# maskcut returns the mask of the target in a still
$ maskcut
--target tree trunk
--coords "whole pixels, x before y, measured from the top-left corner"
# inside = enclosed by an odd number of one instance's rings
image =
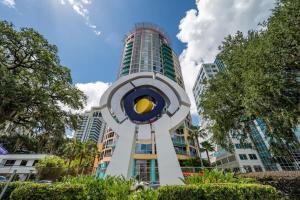
[[[209,166],[211,166],[211,164],[208,151],[209,150],[205,149],[207,155],[208,161]]]
[[[199,156],[201,165],[202,170],[204,166],[203,167],[203,163],[201,154],[201,150],[199,142],[197,137],[195,137],[195,138],[197,142],[199,152]]]

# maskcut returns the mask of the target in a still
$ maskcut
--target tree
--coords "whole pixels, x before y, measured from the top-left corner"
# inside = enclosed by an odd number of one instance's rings
[[[240,134],[241,138],[246,138],[251,128],[253,120],[260,119],[266,124],[267,128],[266,134],[269,138],[271,146],[271,150],[276,154],[288,153],[282,149],[288,149],[289,144],[298,145],[294,132],[300,121],[300,84],[299,80],[300,60],[300,36],[299,32],[300,24],[300,2],[297,0],[280,0],[272,12],[272,16],[263,25],[262,31],[249,31],[247,36],[238,31],[235,35],[226,37],[220,49],[219,58],[224,62],[226,69],[218,74],[212,79],[208,81],[207,89],[204,93],[201,102],[204,117],[212,121],[211,131],[213,132],[213,142],[229,150],[233,149],[230,140],[230,134],[235,133]]]
[[[63,155],[62,155],[67,161],[68,159],[68,168],[70,168],[72,161],[76,159],[77,153],[78,144],[77,146],[77,140],[73,140],[69,142],[64,145],[63,150]]]
[[[86,98],[83,93],[73,85],[69,69],[61,65],[57,52],[57,47],[48,43],[44,37],[34,30],[30,28],[23,28],[19,30],[15,30],[12,24],[4,21],[0,21],[0,125],[3,129],[3,124],[11,124],[15,127],[24,127],[28,130],[36,134],[44,133],[49,135],[65,133],[65,127],[76,128],[79,116],[61,107],[77,110],[83,108]]]
[[[9,135],[2,135],[0,138],[0,144],[10,153],[16,153],[22,151],[30,151],[37,152],[37,146],[38,140],[32,137],[27,136],[29,135],[25,135],[14,133],[13,133]]]
[[[68,164],[68,169],[69,167],[77,165],[77,167],[88,167],[93,165],[93,162],[97,153],[97,146],[95,142],[91,141],[82,142],[78,140],[72,140],[64,145],[62,157],[66,159]],[[72,165],[72,162],[76,163],[74,164],[76,165]]]
[[[199,157],[202,169],[204,167],[202,158],[201,153],[201,148],[199,142],[199,137],[203,137],[202,138],[206,136],[206,134],[204,130],[200,130],[199,127],[195,126],[192,126],[192,128],[189,132],[189,136],[192,140],[196,141],[199,154]]]
[[[201,143],[201,145],[203,148],[203,149],[206,153],[208,159],[208,163],[210,167],[211,165],[209,154],[208,152],[210,151],[214,151],[214,148],[212,144],[208,141],[205,141]]]
[[[48,156],[41,160],[36,164],[37,174],[40,180],[50,180],[55,181],[62,178],[62,177],[65,173],[66,167],[63,159],[57,156]]]
[[[78,142],[77,155],[77,156],[79,160],[79,166],[81,166],[84,160],[88,162],[84,162],[90,165],[94,160],[97,153],[97,147],[96,143],[90,140],[87,141],[82,143],[80,142]]]

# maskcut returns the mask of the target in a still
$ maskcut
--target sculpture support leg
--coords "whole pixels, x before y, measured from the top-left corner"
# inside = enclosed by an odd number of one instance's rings
[[[127,120],[121,124],[118,129],[117,134],[120,130],[121,131],[127,134],[122,134],[122,135],[118,140],[110,162],[106,171],[105,176],[109,175],[110,176],[123,176],[126,178],[131,178],[132,168],[131,169],[132,163],[132,152],[134,148],[135,142],[135,125],[130,122]]]
[[[164,115],[161,119],[156,122],[155,123],[155,137],[157,153],[158,168],[159,172],[160,185],[182,185],[183,183],[181,179],[183,179],[183,175],[179,164],[173,144],[170,136],[169,129],[168,125],[170,124],[170,118]]]

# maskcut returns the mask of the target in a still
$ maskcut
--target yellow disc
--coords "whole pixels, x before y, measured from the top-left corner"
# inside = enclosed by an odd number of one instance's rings
[[[135,109],[137,113],[142,114],[149,112],[153,109],[154,104],[150,100],[146,98],[141,98],[143,99],[138,100],[135,106]]]

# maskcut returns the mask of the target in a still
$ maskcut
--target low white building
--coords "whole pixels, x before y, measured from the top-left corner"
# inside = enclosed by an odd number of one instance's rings
[[[262,162],[254,145],[250,139],[246,139],[245,143],[240,143],[240,141],[236,139],[231,139],[231,141],[234,146],[234,152],[232,153],[228,152],[221,148],[216,148],[216,151],[212,152],[211,153],[211,162],[212,162],[214,166],[219,167],[223,169],[229,169],[234,171],[247,172],[257,172],[266,171],[266,170]]]
[[[38,161],[49,155],[45,154],[7,154],[5,155],[0,155],[0,175],[4,175],[6,176],[13,173],[15,169],[16,170],[16,174],[18,174],[21,180],[26,178],[29,174],[35,174],[36,170],[35,166]]]

